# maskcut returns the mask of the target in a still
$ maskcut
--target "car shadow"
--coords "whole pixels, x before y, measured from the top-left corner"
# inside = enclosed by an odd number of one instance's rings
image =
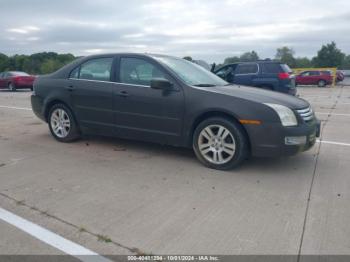
[[[176,147],[167,145],[162,145],[154,143],[117,138],[92,135],[89,135],[84,137],[80,140],[83,145],[88,146],[96,144],[102,145],[105,147],[111,147],[113,151],[141,152],[146,155],[153,156],[163,156],[171,158],[175,158],[201,165],[197,159],[194,152],[191,148]],[[312,153],[303,153],[296,156],[273,158],[261,158],[251,157],[244,161],[241,166],[227,171],[217,171],[220,172],[233,172],[235,173],[240,172],[249,173],[250,170],[261,170],[262,174],[266,172],[270,173],[285,174],[289,171],[294,171],[303,170],[306,166],[313,165],[315,157]]]

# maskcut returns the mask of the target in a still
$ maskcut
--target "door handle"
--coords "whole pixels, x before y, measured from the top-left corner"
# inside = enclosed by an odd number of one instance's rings
[[[69,91],[73,91],[74,90],[74,86],[72,85],[70,85],[67,87],[64,88]]]
[[[128,97],[129,95],[130,94],[126,91],[120,91],[118,94],[118,96],[124,97]]]

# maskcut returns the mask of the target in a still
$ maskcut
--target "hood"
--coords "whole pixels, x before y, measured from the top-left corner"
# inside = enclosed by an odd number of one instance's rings
[[[200,89],[219,94],[229,95],[230,96],[247,100],[259,103],[271,103],[283,105],[288,107],[292,109],[299,109],[307,107],[310,105],[308,102],[300,98],[278,92],[266,90],[259,88],[245,86],[231,85],[226,86],[222,86],[206,87]]]

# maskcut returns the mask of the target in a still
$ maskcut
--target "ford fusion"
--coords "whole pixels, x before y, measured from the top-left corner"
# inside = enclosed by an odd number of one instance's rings
[[[90,56],[79,59],[52,74],[40,77],[34,82],[34,90],[31,100],[33,110],[38,117],[47,122],[53,137],[60,142],[70,142],[76,140],[83,134],[97,134],[139,140],[184,147],[192,147],[198,159],[205,165],[211,168],[226,170],[237,166],[250,156],[269,157],[290,156],[309,149],[313,146],[319,133],[319,123],[307,101],[287,95],[261,89],[231,85],[210,72],[195,64],[179,58],[161,55],[122,53]]]

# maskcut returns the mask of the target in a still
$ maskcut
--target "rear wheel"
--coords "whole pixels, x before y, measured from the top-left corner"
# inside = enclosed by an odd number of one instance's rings
[[[214,117],[205,120],[196,127],[193,138],[193,148],[198,159],[205,165],[211,168],[222,170],[227,170],[238,166],[248,157],[249,151],[249,147],[247,138],[241,126],[238,124],[225,118],[219,117]]]
[[[319,80],[318,83],[318,87],[325,87],[326,85],[326,81],[322,80]]]
[[[80,134],[79,135],[79,130],[76,122],[71,111],[68,107],[63,104],[55,104],[50,110],[49,114],[48,121],[49,128],[51,132],[55,139],[61,142],[70,142],[75,140],[79,138]]]
[[[13,83],[9,83],[8,86],[9,90],[13,92],[17,91],[16,90],[16,88]]]

